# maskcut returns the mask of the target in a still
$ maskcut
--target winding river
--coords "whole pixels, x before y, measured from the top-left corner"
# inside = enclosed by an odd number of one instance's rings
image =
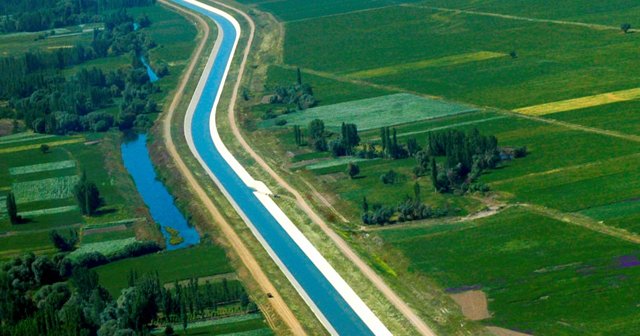
[[[252,178],[227,149],[219,136],[216,124],[216,109],[238,42],[241,29],[239,23],[230,15],[218,9],[194,0],[171,0],[177,4],[209,17],[217,24],[219,35],[188,109],[185,124],[185,135],[191,151],[240,215],[259,241],[330,333],[336,335],[392,335],[386,327],[282,211],[271,197],[268,189],[263,183]]]

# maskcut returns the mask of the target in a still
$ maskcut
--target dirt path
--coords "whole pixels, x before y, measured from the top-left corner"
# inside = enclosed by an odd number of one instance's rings
[[[290,185],[271,168],[262,157],[258,155],[248,143],[241,133],[236,121],[235,110],[237,95],[241,82],[239,77],[233,91],[230,104],[228,110],[228,115],[232,132],[241,145],[262,168],[280,185],[295,197],[298,205],[323,231],[338,247],[341,251],[376,287],[410,322],[421,335],[426,335],[435,336],[435,334],[424,322],[384,281],[378,274],[355,253],[341,237],[332,230],[329,226],[310,206],[299,192]],[[255,24],[251,18],[243,12],[235,8],[224,5],[226,7],[236,12],[244,17],[250,25],[251,31],[249,40],[251,41],[253,37],[255,29]],[[244,51],[243,59],[239,73],[241,77],[244,70],[246,61],[248,57],[249,49],[248,48]]]
[[[540,23],[549,23],[563,25],[575,26],[587,28],[595,30],[614,30],[621,31],[620,27],[597,24],[586,23],[580,22],[560,20],[546,19],[534,18],[511,15],[487,12],[468,10],[457,9],[437,7],[425,6],[410,4],[403,4],[400,6],[430,9],[440,11],[474,15],[494,17],[506,19]],[[634,32],[639,31],[636,29],[630,29],[629,32]]]
[[[163,137],[166,147],[181,173],[195,194],[211,215],[221,230],[229,244],[236,253],[253,278],[265,293],[269,293],[273,296],[269,301],[273,308],[290,329],[294,335],[307,335],[300,323],[262,269],[254,257],[231,226],[225,219],[213,203],[179,155],[172,138],[171,129],[172,120],[176,107],[181,100],[186,86],[202,53],[210,32],[209,26],[201,17],[170,3],[166,0],[158,0],[163,4],[189,16],[196,20],[203,31],[204,35],[191,59],[188,69],[185,71],[168,110],[162,119],[163,127]],[[248,51],[251,41],[251,37],[245,49]],[[237,92],[236,86],[234,93],[234,98]],[[239,76],[243,75],[241,71]],[[242,65],[244,68],[245,61]]]

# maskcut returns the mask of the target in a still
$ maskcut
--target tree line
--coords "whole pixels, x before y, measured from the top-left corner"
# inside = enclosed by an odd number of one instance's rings
[[[143,33],[133,30],[133,19],[123,9],[108,16],[104,31],[94,31],[94,38],[91,46],[87,47],[80,45],[67,49],[60,49],[52,53],[44,52],[28,52],[20,57],[10,57],[0,58],[0,99],[9,99],[9,109],[2,112],[7,115],[13,109],[14,116],[4,115],[0,117],[12,117],[19,120],[23,120],[28,127],[39,133],[60,134],[82,131],[105,131],[116,125],[123,130],[149,127],[151,122],[147,115],[156,111],[158,105],[148,97],[159,89],[150,82],[146,69],[140,60],[140,56],[155,44]],[[82,69],[70,77],[63,76],[59,70],[68,66],[76,65],[93,58],[128,53],[131,58],[131,66],[106,72],[96,68]],[[117,117],[97,110],[113,105],[116,100],[121,102]]]
[[[132,7],[143,6],[147,6],[155,3],[155,0],[80,0],[76,1],[58,0],[2,0],[0,4],[0,33],[25,32],[33,32],[58,28],[74,25],[103,21],[103,12],[111,10]]]
[[[251,301],[239,282],[227,282],[199,284],[196,278],[185,284],[177,283],[171,288],[166,288],[161,284],[158,274],[130,275],[128,285],[115,300],[100,284],[98,274],[93,270],[83,267],[76,267],[70,270],[60,266],[61,261],[66,259],[62,253],[52,256],[36,256],[31,252],[3,263],[0,272],[0,336],[30,336],[37,335],[76,336],[81,335],[118,336],[149,335],[153,324],[179,321],[185,326],[195,319],[214,316],[217,306],[233,303],[239,305],[243,313],[257,311],[256,305]]]

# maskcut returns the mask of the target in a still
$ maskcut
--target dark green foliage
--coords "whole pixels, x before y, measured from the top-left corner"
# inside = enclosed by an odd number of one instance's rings
[[[360,172],[360,170],[359,166],[354,163],[350,162],[347,166],[346,171],[347,175],[352,179],[356,177]]]
[[[624,33],[628,33],[628,32],[631,28],[631,24],[627,23],[622,23],[620,27],[621,29]]]
[[[442,132],[429,133],[428,140],[428,151],[431,156],[445,156],[445,163],[443,169],[439,169],[432,162],[432,181],[437,191],[444,192],[455,190],[462,192],[467,192],[470,184],[477,179],[484,170],[488,169],[495,168],[500,160],[498,148],[498,140],[493,136],[482,136],[477,129],[473,129],[470,133],[465,133],[455,130],[450,130]]]
[[[347,155],[352,155],[354,147],[360,143],[360,138],[358,134],[357,125],[350,123],[342,123],[341,128],[341,138],[340,140],[344,148]]]
[[[287,87],[283,86],[277,86],[274,90],[274,95],[271,97],[270,104],[294,104],[298,110],[304,110],[308,108],[314,107],[317,103],[313,93],[312,87],[308,84],[300,84],[296,83]]]
[[[395,128],[391,131],[390,131],[389,127],[381,127],[381,143],[383,152],[385,156],[394,159],[398,159],[405,158],[410,154],[402,145],[398,143],[397,138],[397,132]],[[417,144],[413,144],[413,150],[417,150],[416,149]]]
[[[60,234],[58,231],[54,230],[50,232],[50,238],[54,246],[61,252],[69,252],[74,250],[77,243],[79,239],[76,230],[70,229],[67,236]]]
[[[380,176],[380,179],[383,184],[393,184],[399,181],[400,177],[400,175],[393,170],[389,170],[389,171],[385,173]]]
[[[296,125],[295,124],[293,129],[294,131],[294,139],[297,146],[302,146],[304,141],[304,136],[300,126]]]
[[[300,68],[298,67],[296,71],[297,79],[297,83],[298,85],[302,85],[303,84],[302,81],[302,76]]]
[[[46,144],[42,144],[41,146],[40,144],[40,151],[44,154],[48,153],[50,149],[50,146]]]
[[[96,185],[92,182],[87,179],[86,172],[83,172],[80,180],[74,189],[74,193],[77,201],[82,213],[89,216],[93,215],[100,205],[102,201],[98,190]]]
[[[24,31],[33,32],[74,25],[99,21],[102,13],[107,10],[138,6],[147,6],[156,2],[153,0],[96,0],[76,1],[52,0],[20,1],[18,0],[9,0],[0,2],[0,12],[3,15],[11,15],[0,18],[0,32],[5,33]]]
[[[22,218],[18,214],[17,206],[15,198],[13,192],[9,192],[6,198],[6,205],[7,213],[8,213],[11,224],[19,224],[22,222]]]
[[[316,119],[311,121],[308,127],[308,143],[311,144],[316,151],[326,151],[328,148],[326,137],[324,122],[320,119]]]
[[[26,52],[22,57],[8,57],[0,58],[0,98],[10,100],[9,107],[16,110],[18,118],[23,120],[27,126],[40,133],[59,134],[81,131],[106,131],[116,123],[112,115],[104,113],[91,113],[96,110],[112,106],[115,98],[123,97],[118,121],[122,130],[135,127],[146,130],[151,124],[147,117],[135,118],[141,114],[154,113],[157,109],[156,103],[149,99],[149,95],[159,90],[150,83],[146,70],[140,60],[140,56],[155,45],[143,32],[133,30],[133,19],[122,9],[105,17],[105,30],[94,30],[93,40],[89,48],[78,44],[72,48],[60,48],[53,52]],[[75,75],[68,77],[62,76],[59,70],[96,58],[123,54],[131,53],[133,68],[119,69],[106,73],[96,68],[79,70]]]

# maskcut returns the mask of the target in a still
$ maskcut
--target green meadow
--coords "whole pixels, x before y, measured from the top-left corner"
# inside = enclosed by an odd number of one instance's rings
[[[172,283],[176,281],[186,280],[233,272],[233,268],[229,264],[224,251],[221,247],[210,243],[205,243],[201,245],[189,248],[162,252],[145,256],[121,260],[96,268],[99,275],[101,284],[113,294],[128,286],[128,278],[130,271],[134,271],[140,276],[144,274],[157,272],[162,283]]]
[[[637,87],[638,68],[634,66],[636,59],[630,51],[639,38],[633,34],[624,35],[618,30],[599,30],[582,27],[438,11],[427,8],[408,6],[395,6],[286,24],[284,61],[288,64],[338,74],[345,74],[394,66],[400,70],[388,75],[372,77],[366,80],[377,84],[390,85],[418,92],[481,105],[514,108]],[[478,52],[508,53],[516,51],[517,58],[501,57],[447,65],[424,67],[419,63]],[[403,64],[419,64],[409,68]]]
[[[493,316],[484,323],[540,335],[581,335],[588,334],[633,335],[638,327],[636,300],[638,293],[637,282],[640,277],[640,268],[636,266],[625,266],[624,258],[638,260],[638,248],[634,244],[514,208],[490,218],[463,225],[444,225],[435,229],[404,229],[380,231],[387,244],[399,249],[410,262],[410,272],[426,273],[452,292],[468,287],[479,288],[487,294]]]

